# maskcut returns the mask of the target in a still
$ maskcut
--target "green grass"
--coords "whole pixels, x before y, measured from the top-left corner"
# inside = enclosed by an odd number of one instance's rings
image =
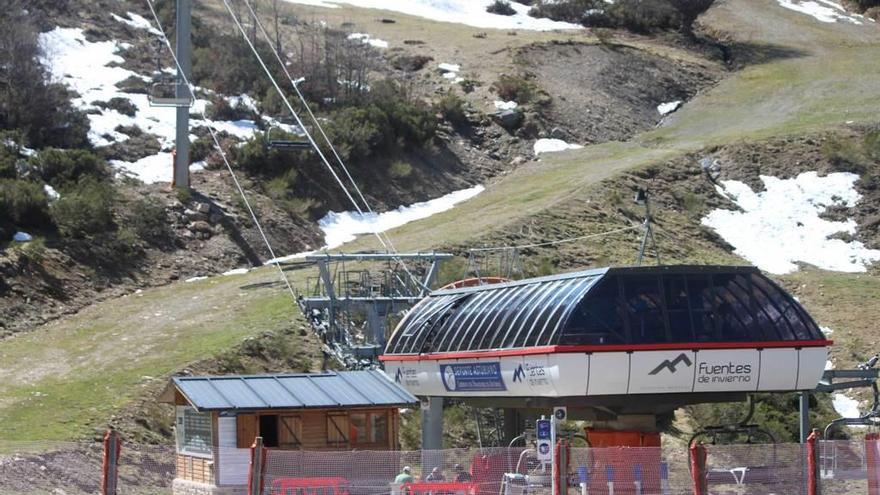
[[[3,342],[0,346],[0,360],[5,380],[0,385],[0,438],[7,440],[62,440],[90,436],[93,428],[103,426],[113,412],[140,395],[144,387],[167,376],[189,363],[210,357],[233,346],[249,335],[290,326],[293,318],[298,316],[288,293],[276,288],[240,289],[244,283],[274,281],[273,271],[194,283],[181,283],[97,305],[70,319]]]
[[[880,37],[875,26],[858,27],[819,23],[806,16],[753,0],[732,0],[719,5],[704,22],[750,41],[803,51],[800,56],[773,60],[743,69],[686,104],[661,127],[626,143],[614,142],[542,157],[540,161],[520,168],[492,184],[480,195],[452,210],[389,232],[399,250],[432,249],[503,237],[530,219],[554,222],[579,213],[587,197],[598,197],[597,184],[629,171],[659,163],[711,145],[830,128],[852,121],[875,121],[880,104],[880,60]],[[244,285],[275,281],[277,275],[271,267],[240,276],[218,278],[196,283],[180,283],[97,304],[79,314],[0,343],[0,438],[7,440],[63,440],[88,437],[117,410],[143,395],[145,387],[192,363],[231,348],[245,337],[302,322],[288,295],[276,286],[246,289]],[[514,37],[493,30],[486,40],[471,38],[475,29],[383,12],[383,16],[398,19],[397,24],[377,24],[375,10],[295,8],[309,16],[339,22],[350,19],[367,26],[372,34],[400,47],[405,39],[425,40],[436,61],[450,61],[496,73],[511,69],[504,47],[554,39],[586,39],[587,34],[523,33]],[[871,313],[880,294],[880,281],[869,275],[836,274],[810,270],[783,278],[821,322],[835,328],[835,358],[847,366],[879,350]],[[731,261],[731,254],[701,245],[664,261]],[[702,206],[694,199],[688,212],[668,217],[669,229],[693,229],[693,218]],[[621,251],[600,252],[603,263],[630,262]],[[372,237],[362,237],[344,250],[377,248]],[[680,50],[655,45],[651,49],[684,56]],[[477,90],[472,98],[490,96]],[[629,202],[620,192],[621,206]],[[544,252],[538,264],[547,265]]]

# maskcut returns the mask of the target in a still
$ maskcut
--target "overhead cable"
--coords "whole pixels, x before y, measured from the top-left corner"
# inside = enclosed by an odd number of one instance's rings
[[[235,185],[255,225],[267,248],[272,259],[277,259],[276,255],[241,185],[221,145],[213,122],[206,118],[205,111],[201,110],[198,114],[207,125],[215,146],[232,178]],[[163,26],[153,4],[152,0],[145,0],[161,34],[161,38],[168,49],[174,61],[176,67],[193,100],[196,100],[195,89],[182,67],[168,39]],[[297,300],[296,292],[293,287],[280,264],[274,263],[293,300]]]
[[[254,45],[233,9],[228,0],[223,0],[224,6],[247,44],[255,56],[259,64],[266,74],[278,94],[304,133],[306,137],[347,197],[360,215],[364,216],[364,211],[353,197],[314,139],[305,126],[299,115],[293,108],[290,102]],[[410,271],[402,258],[394,258],[401,265],[410,278],[418,285],[428,289]],[[380,233],[373,231],[374,235],[383,247],[393,256],[396,252],[382,237]]]

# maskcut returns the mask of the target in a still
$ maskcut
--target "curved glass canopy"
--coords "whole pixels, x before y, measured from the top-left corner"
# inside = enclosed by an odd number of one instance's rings
[[[707,266],[662,266],[654,267],[606,268],[493,285],[433,292],[410,311],[394,332],[385,351],[385,355],[497,350],[559,345],[617,345],[695,343],[807,341],[825,339],[818,326],[795,299],[753,267]]]

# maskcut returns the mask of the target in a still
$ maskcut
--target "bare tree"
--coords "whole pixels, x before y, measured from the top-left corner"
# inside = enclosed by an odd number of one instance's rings
[[[714,0],[668,0],[669,4],[678,11],[681,21],[680,28],[680,32],[689,38],[694,38],[693,25],[699,15],[708,10],[714,2]]]
[[[271,7],[275,39],[275,48],[284,61],[286,58],[282,44],[282,40],[280,28],[280,0],[272,0]]]

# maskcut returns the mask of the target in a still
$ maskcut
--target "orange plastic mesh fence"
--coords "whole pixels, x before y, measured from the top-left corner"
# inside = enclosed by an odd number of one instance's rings
[[[791,495],[806,494],[808,475],[806,446],[799,444],[740,444],[738,445],[707,445],[707,480],[710,493],[763,494],[773,493]]]
[[[408,482],[442,482],[459,484],[452,487],[446,486],[442,492],[458,492],[488,495],[498,495],[505,473],[516,471],[518,463],[523,474],[535,465],[527,459],[520,462],[521,449],[444,450],[434,451],[375,451],[319,452],[284,451],[269,449],[265,472],[265,495],[364,495],[398,493],[417,495],[427,495],[434,492],[421,486],[401,487]]]

